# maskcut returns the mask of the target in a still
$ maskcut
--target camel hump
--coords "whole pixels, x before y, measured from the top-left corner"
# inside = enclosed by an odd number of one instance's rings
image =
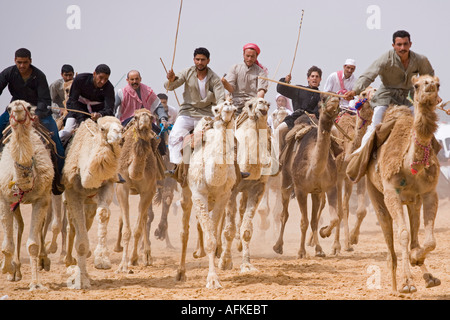
[[[387,109],[383,118],[382,122],[395,121],[399,118],[404,117],[409,118],[411,122],[412,120],[413,122],[413,115],[409,107],[405,105],[390,105]]]

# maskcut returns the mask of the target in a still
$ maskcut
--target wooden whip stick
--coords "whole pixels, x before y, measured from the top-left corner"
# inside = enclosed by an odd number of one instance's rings
[[[78,113],[84,114],[89,116],[93,116],[91,115],[93,114],[79,110],[64,108],[66,107],[57,107],[53,106],[49,108],[54,109],[56,109],[65,110]]]
[[[340,95],[332,92],[326,92],[309,88],[298,86],[293,85],[288,83],[282,82],[259,76],[258,78],[269,81],[279,84],[295,88],[307,91],[314,92],[326,95],[328,95],[340,98],[344,98],[344,95]]]
[[[179,101],[176,93],[175,90],[173,90],[175,97],[179,106],[180,108],[181,106],[181,105]],[[160,59],[162,64],[167,74],[167,70],[165,65],[161,57]]]
[[[178,18],[176,34],[175,41],[173,57],[172,62],[171,68],[173,71],[173,68],[175,57],[176,50],[177,44],[178,33],[180,20],[182,8],[183,0],[180,1],[180,6]]]
[[[302,10],[302,14],[299,28],[297,41],[295,49],[295,51],[292,64],[290,71],[289,75],[290,74],[292,74],[292,71],[293,69],[296,56],[299,42],[300,35],[302,24],[304,12],[304,10]]]
[[[176,34],[175,39],[174,48],[173,57],[172,61],[171,70],[173,70],[173,68],[175,57],[176,50],[177,44],[178,33],[179,29],[179,25],[181,16],[182,6],[183,0],[180,1],[180,6],[178,18]],[[166,89],[166,94],[168,91],[168,89]],[[170,85],[170,81],[169,79],[169,83]],[[167,69],[166,72],[167,74]]]

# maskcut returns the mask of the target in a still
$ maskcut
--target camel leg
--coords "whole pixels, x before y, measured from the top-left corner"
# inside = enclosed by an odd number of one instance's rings
[[[14,264],[16,269],[14,273],[12,281],[19,281],[22,279],[21,268],[20,254],[21,250],[22,237],[24,229],[24,222],[21,214],[20,207],[19,207],[13,212],[14,216],[14,228],[16,232],[16,245],[14,257]]]
[[[398,239],[400,240],[401,251],[402,255],[402,276],[402,285],[399,291],[402,293],[411,293],[417,291],[416,287],[414,286],[413,279],[410,269],[409,264],[409,250],[410,234],[406,225],[405,218],[401,201],[399,197],[393,189],[388,187],[384,185],[385,190],[384,195],[385,199],[385,203],[394,221],[397,228]]]
[[[50,217],[51,219],[51,223],[52,239],[47,249],[48,253],[56,253],[57,249],[57,236],[61,233],[62,227],[62,195],[52,195],[51,206],[49,206]],[[48,228],[44,228],[45,232]]]
[[[366,186],[365,177],[357,183],[357,195],[358,203],[356,215],[357,220],[350,234],[350,239],[349,237],[350,244],[357,244],[359,239],[360,229],[362,222],[365,217],[367,213],[366,207],[367,203],[365,195],[366,191]]]
[[[145,232],[148,218],[148,210],[152,201],[153,201],[154,191],[149,191],[149,195],[140,195],[139,209],[139,215],[135,227],[133,231],[133,249],[131,254],[130,263],[133,265],[137,265],[138,261],[138,247],[141,237],[143,237],[144,248],[143,253],[143,265],[148,266],[152,265],[153,261],[151,254],[151,246],[149,237],[149,233]]]
[[[248,193],[244,191],[245,192],[241,192],[241,196],[239,206],[239,214],[237,218],[238,218],[236,225],[237,225],[237,230],[241,230],[242,221],[248,204]],[[237,232],[235,236],[237,243],[236,243],[238,251],[241,252],[243,249],[242,241],[240,232]]]
[[[253,218],[256,210],[260,202],[265,190],[265,186],[266,182],[260,182],[253,186],[252,192],[248,195],[246,209],[244,215],[242,219],[242,223],[240,229],[240,236],[242,243],[242,258],[241,273],[249,272],[258,270],[250,263],[250,242],[252,237],[253,231]]]
[[[30,291],[41,289],[47,289],[39,282],[39,272],[38,268],[39,262],[39,258],[41,238],[44,221],[47,214],[50,203],[50,199],[48,196],[47,198],[43,197],[39,201],[34,203],[32,209],[32,213],[30,229],[29,235],[26,246],[30,257],[30,266],[32,278],[30,285]]]
[[[75,289],[88,289],[90,286],[90,280],[87,271],[86,259],[89,252],[89,241],[87,229],[86,217],[84,211],[84,205],[83,201],[80,201],[80,197],[75,190],[67,190],[66,188],[67,207],[69,223],[74,227],[75,237],[75,248],[77,252],[77,267],[69,267],[69,271],[73,274],[68,278],[67,283],[68,288]],[[68,245],[68,250],[71,250]]]
[[[311,247],[315,247],[319,242],[318,233],[318,227],[322,214],[324,207],[325,209],[326,201],[326,196],[323,192],[320,197],[320,206],[317,217],[317,230],[314,230],[316,231],[310,233],[310,237],[307,245]]]
[[[39,239],[40,237],[39,243],[38,264],[38,271],[42,270],[49,271],[50,269],[51,262],[48,256],[45,243],[44,227],[46,218],[48,214],[48,213],[51,209],[51,198],[50,200],[47,211],[45,214],[41,224],[38,228],[39,228]]]
[[[128,268],[129,265],[128,254],[129,243],[131,238],[131,232],[129,212],[129,190],[127,186],[121,184],[117,186],[116,193],[118,202],[120,207],[121,217],[120,216],[121,225],[119,231],[120,236],[122,245],[120,245],[119,239],[116,245],[116,250],[118,247],[122,248],[122,259],[116,272],[117,273],[133,273]]]
[[[267,189],[264,193],[260,203],[257,210],[258,213],[260,218],[260,230],[262,234],[263,236],[268,229],[269,229],[270,225],[269,216],[270,212],[269,197],[269,192],[268,187]]]
[[[67,218],[66,202],[64,198],[64,196],[61,201],[62,218],[61,239],[61,247],[60,258],[60,262],[64,261],[64,258],[66,254],[67,246],[67,234],[69,230],[69,228]]]
[[[337,190],[336,186],[335,186],[330,189],[330,190],[326,192],[329,206],[330,219],[330,223],[329,226],[326,226],[320,229],[320,234],[322,238],[325,238],[330,236],[334,228],[337,227],[339,228],[339,217],[337,207]],[[333,243],[333,251],[335,250],[340,251],[340,244]]]
[[[222,285],[220,283],[219,278],[215,270],[215,264],[216,236],[216,228],[213,222],[213,217],[210,216],[208,208],[208,197],[206,193],[194,192],[192,198],[193,204],[195,208],[197,219],[198,220],[204,235],[206,253],[208,257],[209,265],[209,269],[207,279],[206,288],[211,289],[215,289],[222,288]]]
[[[353,184],[345,178],[344,183],[344,192],[343,192],[341,205],[343,210],[339,212],[339,216],[343,224],[344,238],[344,250],[348,252],[354,251],[353,250],[350,240],[349,221],[350,201],[352,194],[353,188]],[[358,200],[359,202],[359,197]]]
[[[192,201],[191,197],[192,195],[191,191],[188,186],[187,186],[182,189],[182,195],[181,206],[183,211],[182,222],[182,228],[180,237],[182,245],[181,256],[179,267],[177,271],[176,280],[179,281],[186,281],[186,269],[185,265],[186,259],[186,253],[187,245],[189,237],[189,225],[191,213],[192,205]]]
[[[197,230],[198,234],[197,241],[197,247],[195,251],[193,253],[193,257],[197,259],[198,258],[200,258],[206,256],[206,252],[204,246],[204,234],[200,222],[197,222]]]
[[[304,194],[304,193],[296,189],[296,198],[300,209],[301,215],[300,228],[301,232],[301,236],[300,247],[298,253],[298,257],[299,259],[304,258],[306,257],[306,253],[305,242],[309,221],[308,222],[307,202],[307,198],[308,194]]]
[[[318,257],[325,257],[325,253],[323,252],[322,248],[319,243],[319,239],[317,230],[318,230],[319,211],[321,206],[323,194],[311,194],[312,202],[311,226],[312,232],[313,237],[314,235],[315,251],[315,256]]]
[[[0,219],[2,224],[4,237],[2,245],[3,261],[1,261],[0,269],[3,274],[8,273],[8,278],[7,276],[8,281],[18,281],[16,274],[17,266],[13,259],[15,251],[14,240],[14,220],[13,222],[14,217],[12,213],[11,215],[9,204],[4,201],[0,201]],[[16,212],[19,208],[15,210]]]
[[[392,218],[384,202],[384,198],[383,194],[379,192],[368,178],[366,184],[368,194],[370,198],[376,214],[380,225],[389,251],[388,258],[388,268],[391,272],[391,283],[392,291],[395,292],[397,291],[397,283],[396,276],[397,262],[397,258],[396,253],[394,247],[394,238],[393,223]]]
[[[433,277],[431,273],[427,269],[424,262],[427,254],[436,248],[436,241],[434,235],[434,223],[436,216],[438,204],[438,197],[436,192],[432,192],[423,196],[423,211],[425,235],[424,247],[422,249],[419,244],[418,237],[418,232],[420,224],[420,209],[422,205],[422,201],[420,201],[420,196],[417,202],[415,208],[407,208],[410,216],[411,230],[411,244],[410,259],[411,265],[416,265],[420,267],[425,281],[426,288],[430,288],[435,286],[439,286],[442,282],[437,278]]]
[[[233,190],[225,208],[224,226],[223,230],[223,234],[225,241],[225,247],[221,255],[219,262],[219,268],[222,270],[231,270],[233,267],[231,251],[232,243],[235,237],[236,229],[235,216],[236,218],[237,206],[236,197],[238,192],[237,189],[233,189]]]
[[[282,207],[283,205],[282,211],[280,215],[280,230],[277,242],[276,243],[273,247],[274,251],[279,254],[283,254],[283,245],[284,243],[283,238],[284,234],[285,226],[288,220],[289,216],[288,208],[292,189],[291,188],[287,189],[283,188],[281,189],[282,199]]]
[[[97,232],[98,240],[97,246],[94,252],[94,262],[95,268],[100,269],[104,269],[106,270],[111,268],[111,263],[107,246],[107,229],[111,214],[109,207],[113,200],[113,196],[114,192],[113,187],[113,183],[109,183],[104,186],[100,189],[98,196],[98,202],[95,216],[97,220],[98,228]]]

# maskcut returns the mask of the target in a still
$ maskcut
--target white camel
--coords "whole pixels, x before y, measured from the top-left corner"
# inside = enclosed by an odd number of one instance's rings
[[[51,193],[54,171],[50,153],[33,127],[34,116],[31,104],[21,100],[16,100],[6,108],[10,114],[10,121],[12,132],[1,155],[0,164],[0,216],[5,236],[2,247],[4,259],[1,265],[1,273],[9,273],[9,280],[16,281],[21,279],[20,264],[20,257],[21,229],[23,229],[23,221],[20,214],[20,204],[32,204],[32,213],[29,237],[27,243],[27,248],[30,258],[32,280],[30,286],[30,290],[46,289],[40,282],[38,270],[39,260],[39,254],[44,250],[42,240],[42,227],[50,202]],[[16,242],[17,247],[15,256],[13,232],[13,223],[15,215],[19,227]]]
[[[199,122],[194,131],[194,140],[198,141],[191,156],[188,172],[188,185],[182,189],[183,196],[182,205],[183,210],[182,227],[182,254],[177,276],[177,280],[185,282],[186,276],[185,263],[186,249],[189,232],[189,223],[192,205],[193,204],[200,227],[200,237],[204,242],[209,261],[209,269],[206,286],[210,289],[216,289],[222,287],[215,269],[215,256],[220,230],[218,233],[218,226],[224,214],[224,208],[231,194],[232,188],[236,180],[236,176],[234,156],[234,129],[235,125],[234,116],[236,108],[229,100],[212,108],[214,120],[204,118]]]
[[[67,204],[67,212],[70,226],[69,241],[67,248],[66,265],[69,266],[77,263],[76,267],[72,268],[73,274],[69,278],[67,282],[69,288],[78,289],[90,288],[90,283],[86,266],[86,259],[89,252],[89,243],[88,232],[96,215],[99,223],[98,232],[99,243],[95,251],[95,264],[97,268],[110,268],[111,264],[108,258],[106,243],[106,230],[110,215],[109,205],[112,201],[114,191],[113,185],[117,178],[118,164],[123,141],[122,136],[123,127],[117,118],[110,116],[98,118],[97,123],[89,119],[84,121],[77,130],[67,153],[65,165],[63,171],[63,180],[66,188],[65,193]],[[75,234],[76,236],[75,246],[77,253],[77,262],[72,257],[72,247]]]

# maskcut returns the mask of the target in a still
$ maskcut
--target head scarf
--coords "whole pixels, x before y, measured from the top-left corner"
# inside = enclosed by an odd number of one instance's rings
[[[292,105],[291,104],[291,100],[288,98],[280,94],[277,94],[275,98],[275,102],[277,101],[279,97],[284,97],[286,100],[286,106],[285,106],[287,110],[293,111]]]
[[[247,43],[243,48],[244,53],[246,49],[252,49],[256,51],[258,57],[261,51],[259,47],[256,44],[252,43]],[[258,60],[256,60],[255,63],[260,67],[267,73],[268,73],[268,69],[264,66],[260,64]]]

